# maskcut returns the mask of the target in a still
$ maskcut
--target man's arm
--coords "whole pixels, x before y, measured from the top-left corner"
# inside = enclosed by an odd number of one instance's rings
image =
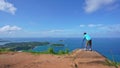
[[[86,38],[83,38],[83,43],[85,39]]]
[[[83,43],[85,39],[85,34],[83,37]]]

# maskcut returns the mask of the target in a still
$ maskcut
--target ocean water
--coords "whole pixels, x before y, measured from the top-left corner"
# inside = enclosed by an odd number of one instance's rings
[[[94,50],[100,53],[111,60],[115,60],[116,62],[120,62],[120,38],[93,38],[92,40],[92,44],[93,50]],[[55,51],[64,50],[67,48],[71,51],[72,51],[79,48],[84,48],[85,44],[85,41],[82,45],[82,38],[2,38],[5,40],[10,40],[12,42],[23,42],[34,41],[38,41],[42,42],[43,41],[47,41],[51,43],[51,44],[54,43],[60,43],[66,45],[63,47],[53,47]],[[43,51],[47,50],[47,49],[51,46],[47,45],[45,46],[38,46],[33,49],[33,51],[38,51],[36,52]],[[5,44],[5,42],[3,43],[4,42],[0,42],[0,46],[1,44]],[[64,41],[59,41],[62,40]]]

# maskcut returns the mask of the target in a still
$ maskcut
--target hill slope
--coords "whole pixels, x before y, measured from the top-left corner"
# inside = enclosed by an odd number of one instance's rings
[[[63,56],[59,55],[44,54],[38,55],[34,55],[30,53],[23,53],[25,52],[17,53],[19,52],[15,53],[17,52],[2,54],[0,54],[0,68],[115,68],[111,66],[112,67],[105,65],[104,65],[106,58],[98,53],[94,51],[86,51],[79,49],[74,51],[71,54],[67,55],[61,55]]]

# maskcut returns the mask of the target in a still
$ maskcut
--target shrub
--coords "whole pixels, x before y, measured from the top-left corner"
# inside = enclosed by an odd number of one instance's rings
[[[65,54],[69,54],[69,49],[67,48],[66,47]]]
[[[62,50],[59,50],[58,54],[64,54],[66,53]]]
[[[12,50],[5,48],[0,48],[0,53],[9,52]]]
[[[48,51],[47,52],[51,54],[55,54],[55,53],[53,48],[48,48]]]

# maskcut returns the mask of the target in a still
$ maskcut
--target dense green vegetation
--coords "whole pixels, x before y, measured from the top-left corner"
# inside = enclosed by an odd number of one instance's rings
[[[5,48],[10,50],[13,51],[27,50],[30,50],[37,46],[49,45],[48,44],[50,43],[48,42],[18,42],[14,43],[8,43],[1,46],[0,47],[0,48],[5,49]]]
[[[55,52],[53,48],[48,48],[48,50],[46,52],[50,54],[55,54]]]
[[[3,53],[10,52],[10,50],[6,48],[0,48],[0,53]]]
[[[64,46],[64,44],[53,44],[50,46]]]

